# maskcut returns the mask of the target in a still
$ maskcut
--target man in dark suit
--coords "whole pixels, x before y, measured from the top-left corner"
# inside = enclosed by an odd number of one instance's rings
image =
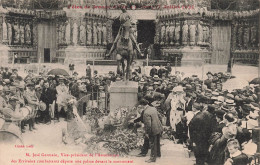
[[[148,102],[142,102],[143,107],[144,105],[143,119],[145,131],[146,136],[150,137],[149,138],[150,145],[151,149],[151,152],[150,159],[145,162],[149,162],[147,163],[155,162],[157,157],[161,157],[160,144],[160,136],[163,131],[163,129],[161,121],[159,119],[159,115],[155,107],[152,107],[148,105]]]
[[[41,113],[41,119],[43,120],[43,124],[44,123],[50,124],[51,120],[51,118],[49,108],[51,106],[48,106],[54,102],[52,101],[54,101],[52,96],[50,95],[52,95],[52,91],[49,87],[49,85],[48,81],[45,81],[44,83],[44,87],[41,94],[40,100],[46,104],[46,110]]]
[[[189,124],[190,138],[191,141],[193,145],[194,153],[196,160],[196,165],[204,165],[205,162],[208,154],[208,150],[209,146],[208,141],[212,131],[211,117],[212,118],[210,113],[206,111],[201,112],[202,108],[203,108],[199,103],[195,102],[194,104],[193,102],[192,111],[194,112],[194,116],[192,119]]]
[[[165,68],[161,65],[160,64],[160,69],[158,70],[158,74],[159,78],[162,78],[163,74],[167,73],[166,72]]]
[[[153,65],[151,70],[150,71],[150,76],[153,77],[155,76],[153,75],[157,75],[157,68],[156,70],[155,65]]]

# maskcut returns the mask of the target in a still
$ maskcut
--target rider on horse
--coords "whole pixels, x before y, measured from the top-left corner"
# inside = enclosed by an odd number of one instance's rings
[[[130,38],[134,46],[138,52],[138,53],[142,55],[141,51],[136,40],[132,30],[131,29],[132,25],[132,21],[131,16],[127,13],[126,9],[126,5],[125,3],[121,3],[121,9],[123,13],[120,14],[118,18],[119,18],[120,24],[120,28],[117,36],[116,37],[112,47],[109,52],[110,53],[105,56],[109,57],[116,48],[116,45],[120,37],[121,36],[122,36],[121,41],[123,43],[127,43],[125,45],[125,49],[128,49],[127,41],[128,43],[129,38]]]

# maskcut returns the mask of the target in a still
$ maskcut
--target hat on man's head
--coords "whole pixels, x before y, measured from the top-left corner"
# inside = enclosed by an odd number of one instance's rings
[[[181,86],[176,86],[178,87],[174,87],[172,91],[173,92],[184,92],[183,87]]]
[[[226,97],[229,99],[234,99],[234,95],[230,93],[228,93]]]
[[[194,102],[192,106],[194,107],[192,108],[195,108],[197,110],[202,110],[203,107],[202,107],[200,103]]]
[[[34,86],[35,85],[32,81],[30,81],[28,82],[27,83],[28,88],[30,86]]]
[[[234,101],[235,100],[227,99],[225,101],[228,106],[235,106],[236,105]]]
[[[4,82],[7,84],[11,83],[10,82],[10,80],[8,79],[4,79]]]
[[[137,103],[140,105],[145,105],[149,104],[149,100],[148,102],[147,100],[143,98]]]
[[[11,96],[9,99],[9,101],[18,101],[19,100],[17,96]]]
[[[213,77],[213,75],[210,71],[205,74],[207,75],[212,75]]]
[[[216,116],[220,118],[221,119],[223,119],[223,117],[226,112],[223,110],[216,110],[215,112]]]

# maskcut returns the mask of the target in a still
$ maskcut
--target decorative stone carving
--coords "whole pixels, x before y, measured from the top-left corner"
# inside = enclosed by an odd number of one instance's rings
[[[210,41],[210,30],[209,26],[206,26],[206,43],[209,43]]]
[[[249,42],[249,27],[248,23],[245,23],[244,28],[243,43],[244,48],[248,48]]]
[[[155,44],[159,44],[160,28],[160,26],[157,19],[155,22],[154,20],[155,24],[156,27],[155,28],[155,33],[154,42]]]
[[[25,40],[26,44],[31,44],[31,36],[32,32],[31,34],[31,29],[29,24],[28,23],[25,27]]]
[[[200,45],[204,44],[203,43],[203,31],[202,22],[201,20],[198,24],[197,31],[198,36],[198,40],[197,44]]]
[[[4,42],[8,40],[8,29],[7,25],[5,21],[5,19],[3,19],[2,29],[3,35],[3,40]]]
[[[174,41],[174,33],[175,27],[174,22],[171,22],[170,25],[169,31],[170,45],[173,45]]]
[[[20,40],[21,44],[24,44],[24,38],[25,40],[24,33],[24,26],[22,25],[20,25]]]
[[[72,40],[74,45],[77,45],[78,35],[78,26],[75,22],[73,25],[73,39]]]
[[[175,33],[174,37],[175,45],[179,45],[180,41],[180,23],[178,22],[177,21],[175,29]]]
[[[60,44],[64,44],[65,38],[65,28],[64,24],[60,24],[59,31],[59,42]]]
[[[166,28],[164,24],[162,24],[161,27],[161,31],[160,44],[163,45],[165,44],[165,34]]]
[[[98,45],[101,45],[102,43],[102,25],[99,21],[97,24],[97,35]]]
[[[208,26],[203,26],[203,41],[204,43],[208,43],[209,39],[209,30]]]
[[[168,21],[166,24],[166,30],[165,43],[167,46],[170,42],[170,27]]]
[[[87,34],[87,45],[91,45],[92,43],[92,31],[91,22],[88,21],[86,26]]]
[[[70,45],[71,43],[71,28],[69,20],[68,22],[67,20],[66,25],[67,23],[65,33],[66,44]]]
[[[256,47],[257,45],[257,26],[254,24],[253,24],[250,29],[251,36],[250,41],[252,47]]]
[[[190,30],[189,31],[190,41],[190,45],[193,45],[191,46],[195,45],[196,35],[196,26],[194,22],[195,21],[192,21],[189,28]]]
[[[96,45],[97,45],[98,41],[98,36],[97,23],[95,22],[93,22],[93,44]]]
[[[183,25],[182,28],[182,43],[183,45],[187,45],[188,39],[188,31],[189,27],[186,20],[185,20]]]
[[[107,45],[107,31],[106,24],[103,24],[102,29],[102,43],[103,45]]]
[[[19,25],[18,24],[14,24],[14,43],[17,44],[19,43],[20,36],[20,32]]]
[[[241,23],[239,24],[238,35],[238,39],[237,37],[238,41],[237,44],[238,42],[238,46],[241,50],[242,47],[243,39],[243,24]]]
[[[85,45],[86,37],[86,30],[84,25],[82,23],[80,26],[80,43],[81,45]]]
[[[8,25],[8,42],[10,46],[12,42],[12,26],[9,22],[7,25]]]
[[[113,21],[112,20],[108,20],[110,21],[107,21],[107,41],[108,43],[112,43],[113,42],[112,31],[112,25]]]

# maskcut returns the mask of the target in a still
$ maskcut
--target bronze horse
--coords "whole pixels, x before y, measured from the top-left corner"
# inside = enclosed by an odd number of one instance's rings
[[[122,73],[124,80],[129,80],[131,71],[130,72],[130,67],[133,61],[134,57],[134,49],[136,49],[139,54],[143,56],[141,53],[140,49],[135,39],[132,28],[131,19],[131,18],[126,11],[124,6],[123,8],[121,8],[123,12],[119,17],[120,22],[120,26],[119,31],[111,48],[108,55],[105,56],[109,57],[111,55],[114,50],[116,50],[117,54],[117,71],[120,71],[120,64],[122,67]],[[127,64],[124,63],[125,59],[127,62]]]

